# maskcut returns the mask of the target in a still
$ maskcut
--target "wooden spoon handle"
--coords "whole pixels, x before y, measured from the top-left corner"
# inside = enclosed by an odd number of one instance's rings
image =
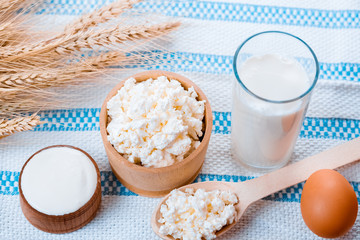
[[[247,190],[251,191],[251,198],[250,202],[256,201],[271,194],[296,184],[306,180],[314,172],[321,169],[332,169],[360,160],[360,137],[352,140],[320,153],[275,171],[254,179],[244,182]]]

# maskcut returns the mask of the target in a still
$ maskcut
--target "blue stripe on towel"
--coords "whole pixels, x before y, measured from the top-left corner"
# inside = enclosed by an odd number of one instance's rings
[[[184,52],[164,53],[160,51],[154,51],[152,52],[143,52],[144,55],[155,58],[154,63],[148,68],[148,64],[142,63],[126,66],[129,68],[137,68],[158,69],[170,71],[198,72],[216,74],[233,74],[233,56],[225,55],[219,55],[198,53]],[[343,80],[356,82],[360,82],[360,64],[343,62],[337,63],[332,63],[320,62],[319,65],[320,70],[319,79],[336,80]]]
[[[48,122],[36,127],[33,131],[99,131],[99,122],[100,108],[82,108],[80,109],[58,110],[52,110],[40,112],[41,120]],[[349,140],[360,136],[360,120],[332,118],[316,118],[306,117],[304,121],[303,126],[300,133],[300,137],[305,138],[319,138]],[[231,134],[231,112],[219,112],[213,111],[213,133],[218,134]]]
[[[233,56],[186,52],[166,52],[159,50],[154,50],[152,51],[141,51],[141,56],[145,56],[144,61],[140,61],[136,63],[123,66],[111,66],[111,68],[139,68],[151,70],[164,70],[176,72],[179,71],[218,74],[226,74],[228,75],[233,74]],[[340,80],[356,82],[360,82],[360,63],[341,62],[335,63],[319,62],[319,79],[334,80]],[[94,53],[90,50],[87,54],[90,56]],[[302,61],[308,61],[305,59],[296,59]],[[135,53],[129,53],[127,54],[130,56]]]
[[[150,12],[160,13],[164,15],[175,17],[181,17],[212,21],[229,21],[253,23],[299,26],[326,28],[360,28],[360,22],[358,21],[360,10],[331,10],[272,6],[237,3],[231,3],[207,1],[171,0],[155,0],[153,1],[145,1],[136,5],[134,9]],[[69,1],[67,0],[52,0],[44,4],[42,9],[39,13],[49,12],[60,15],[78,15],[92,10],[113,1],[101,0],[89,3],[78,0]]]
[[[114,174],[110,171],[101,171],[101,177],[102,195],[129,196],[136,196],[138,195],[130,191],[121,184],[116,178]],[[0,195],[18,195],[19,191],[18,186],[19,172],[0,171]],[[288,188],[273,194],[263,199],[267,200],[287,202],[300,202],[301,194],[303,187],[303,183],[301,183]],[[230,175],[204,174],[200,174],[194,182],[213,181],[238,182],[245,181],[254,177]],[[357,196],[359,202],[360,200],[360,182],[350,182],[354,189]]]

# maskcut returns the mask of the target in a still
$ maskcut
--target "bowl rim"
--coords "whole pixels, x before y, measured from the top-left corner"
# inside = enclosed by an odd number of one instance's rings
[[[159,70],[151,70],[147,71],[140,72],[125,78],[119,83],[109,92],[104,101],[102,105],[100,114],[99,119],[100,127],[100,131],[104,145],[109,149],[112,153],[117,155],[119,160],[128,167],[140,172],[157,173],[168,171],[172,171],[184,167],[189,162],[193,160],[199,153],[203,151],[210,139],[213,124],[213,120],[211,108],[209,101],[206,96],[202,91],[197,85],[187,78],[179,74],[167,71]],[[205,131],[203,131],[203,138],[198,148],[194,151],[188,156],[181,161],[171,165],[163,167],[156,168],[152,167],[150,168],[138,165],[133,163],[129,161],[119,153],[107,139],[107,102],[113,97],[129,78],[133,78],[137,80],[137,82],[140,77],[140,81],[144,81],[150,78],[154,79],[160,76],[165,76],[169,79],[174,79],[180,82],[181,84],[186,83],[192,86],[198,95],[201,100],[205,100],[205,108],[204,117],[205,127]],[[110,163],[111,165],[110,159],[108,159]]]

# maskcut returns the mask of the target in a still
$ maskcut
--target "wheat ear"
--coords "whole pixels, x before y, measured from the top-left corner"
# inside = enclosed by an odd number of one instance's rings
[[[21,58],[25,59],[28,57],[38,54],[45,54],[48,56],[52,54],[51,51],[55,50],[58,54],[67,54],[81,49],[82,48],[92,48],[96,45],[100,46],[111,45],[117,43],[122,43],[126,41],[145,40],[152,38],[161,36],[175,30],[180,24],[180,22],[170,22],[168,23],[162,23],[148,26],[148,25],[129,26],[121,27],[118,26],[114,28],[107,29],[103,29],[95,31],[90,30],[86,32],[81,32],[64,36],[61,38],[50,42],[46,41],[38,44],[25,47],[15,48],[17,49],[4,47],[5,51],[0,51],[0,58],[3,58],[2,61],[12,61]]]
[[[86,31],[90,28],[95,26],[98,24],[103,23],[121,14],[127,9],[132,7],[136,3],[142,0],[126,0],[124,1],[117,1],[92,12],[81,17],[76,21],[71,23],[66,26],[64,32],[55,37],[51,39],[34,44],[27,45],[17,48],[6,48],[0,49],[0,58],[11,58],[7,61],[15,60],[30,54],[39,54],[56,47],[60,45],[64,42],[75,39],[79,37],[78,33]],[[3,27],[9,27],[4,25]]]
[[[39,116],[37,115],[31,115],[33,116],[19,117],[10,120],[0,119],[0,138],[6,137],[11,135],[17,132],[27,131],[32,129],[36,126],[42,123]]]
[[[69,41],[65,44],[57,47],[56,52],[60,54],[68,54],[72,52],[81,50],[83,48],[93,48],[96,46],[112,46],[117,44],[121,44],[127,41],[147,40],[153,38],[159,37],[168,33],[172,31],[177,28],[180,24],[180,22],[171,22],[167,23],[163,23],[152,25],[124,26],[126,27],[117,26],[113,28],[108,29],[104,29],[96,31],[91,31],[84,33],[75,41]]]
[[[16,74],[6,74],[0,75],[0,92],[3,95],[0,100],[6,97],[6,92],[13,94],[17,90],[27,90],[31,88],[57,87],[63,84],[71,84],[78,83],[81,77],[88,76],[92,74],[99,74],[101,73],[100,69],[121,62],[127,62],[131,60],[131,57],[126,57],[124,53],[120,52],[109,52],[99,56],[91,57],[73,65],[66,67],[63,69],[59,69],[43,71],[26,71]]]
[[[19,5],[24,3],[27,0],[0,0],[0,14],[5,12],[9,12],[14,10],[14,9],[18,8]]]
[[[47,107],[49,102],[48,99],[53,99],[52,96],[33,96],[35,95],[21,96],[19,98],[19,94],[17,95],[19,99],[17,99],[3,102],[2,103],[0,99],[0,119],[3,118],[12,118],[15,116],[19,116],[17,115],[22,114],[25,112],[36,112],[40,110],[38,109],[42,109]],[[53,104],[55,105],[57,104],[60,105],[60,101],[57,102]]]
[[[24,39],[28,38],[27,32],[25,30],[25,26],[21,24],[26,23],[27,15],[36,10],[36,6],[40,4],[33,0],[0,0],[0,19],[1,17],[0,26],[0,46],[2,47],[6,46],[13,45],[24,42]]]
[[[106,22],[117,17],[121,14],[127,9],[130,9],[135,4],[142,0],[124,0],[122,1],[118,1],[114,2],[88,14],[84,15],[75,21],[67,25],[64,30],[64,35],[68,35],[75,34],[81,31],[83,32],[88,30],[90,28]]]

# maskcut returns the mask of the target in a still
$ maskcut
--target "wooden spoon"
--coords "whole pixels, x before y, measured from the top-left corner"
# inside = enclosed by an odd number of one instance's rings
[[[199,187],[208,191],[219,189],[220,190],[229,190],[233,192],[237,195],[239,202],[235,206],[237,213],[236,219],[233,223],[223,227],[221,230],[216,233],[217,237],[223,234],[232,228],[240,219],[248,207],[253,203],[271,194],[306,180],[314,172],[321,169],[333,169],[355,161],[360,160],[360,138],[355,139],[300,161],[257,178],[238,183],[222,182],[204,182],[187,185],[178,189],[183,191],[187,188],[199,189]],[[164,236],[159,233],[159,229],[161,225],[157,220],[161,217],[160,207],[167,199],[170,195],[166,195],[162,200],[154,212],[151,220],[151,224],[154,232],[163,239],[174,239],[170,236]]]

